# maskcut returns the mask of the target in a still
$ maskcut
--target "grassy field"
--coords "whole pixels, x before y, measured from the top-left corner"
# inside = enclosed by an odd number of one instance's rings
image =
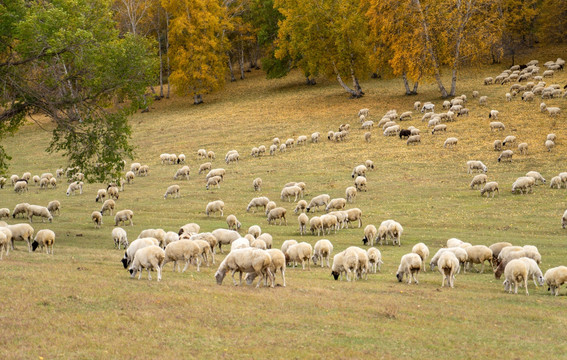
[[[62,202],[62,212],[51,224],[34,222],[35,231],[48,227],[56,232],[55,256],[27,252],[23,242],[0,263],[0,291],[3,300],[0,312],[0,357],[13,359],[62,358],[382,358],[564,358],[567,348],[566,296],[553,297],[542,287],[536,289],[530,282],[530,296],[504,294],[502,283],[489,272],[457,275],[454,289],[441,288],[441,276],[437,271],[420,274],[420,285],[397,283],[395,276],[400,257],[419,241],[428,245],[432,255],[452,236],[474,244],[489,245],[499,241],[537,245],[543,258],[542,270],[566,264],[565,230],[561,229],[561,216],[567,207],[564,191],[538,185],[532,194],[523,196],[510,193],[513,180],[531,170],[539,171],[548,180],[567,169],[566,98],[546,100],[548,106],[560,106],[564,112],[556,119],[539,112],[539,102],[505,101],[509,86],[483,86],[482,78],[500,74],[504,65],[466,70],[460,76],[458,93],[468,95],[470,115],[448,124],[448,133],[432,136],[419,112],[401,126],[414,126],[422,130],[422,144],[409,147],[396,137],[385,137],[375,128],[371,143],[365,144],[356,114],[360,108],[369,108],[376,123],[389,108],[401,113],[412,109],[413,101],[432,101],[440,108],[442,102],[434,85],[421,85],[419,96],[405,97],[399,80],[373,80],[362,83],[366,97],[350,101],[335,82],[322,80],[314,87],[305,87],[299,72],[281,80],[266,81],[260,71],[250,73],[246,80],[228,84],[224,91],[205,97],[206,104],[193,106],[190,99],[176,97],[154,103],[150,112],[132,118],[135,161],[150,165],[150,177],[138,178],[121,193],[116,208],[134,210],[134,226],[126,228],[130,242],[146,227],[177,231],[184,223],[197,222],[204,232],[226,227],[225,216],[235,213],[245,229],[256,223],[273,236],[275,248],[288,238],[313,244],[322,237],[299,235],[293,204],[278,199],[283,184],[294,180],[307,182],[307,200],[322,193],[344,198],[345,187],[352,185],[351,168],[371,158],[377,169],[368,174],[368,192],[358,194],[355,206],[363,210],[363,226],[394,218],[404,226],[401,247],[379,246],[384,262],[381,272],[355,284],[333,280],[328,268],[287,269],[287,287],[266,288],[234,287],[228,277],[221,287],[213,279],[216,266],[174,274],[170,263],[164,269],[163,281],[132,280],[119,262],[124,252],[113,249],[111,235],[113,219],[105,215],[102,229],[94,229],[89,214],[101,206],[93,200],[102,184],[87,184],[82,195],[66,197],[64,180],[55,190],[40,190],[32,185],[30,193],[17,195],[8,187],[0,191],[0,207],[12,208],[19,202],[45,205],[54,198]],[[36,175],[65,166],[64,159],[44,153],[51,135],[32,122],[4,143],[13,160],[9,175],[29,171]],[[309,134],[318,130],[325,138],[318,144],[307,144],[273,156],[249,157],[252,146],[269,145],[275,135],[283,140]],[[481,198],[478,192],[467,188],[472,177],[465,172],[465,161],[479,159],[487,165],[489,181],[498,181],[501,191],[494,199]],[[263,194],[288,209],[288,226],[268,225],[262,213],[245,213],[248,200]],[[220,189],[205,190],[204,175],[196,174],[200,163],[195,153],[202,147],[218,155],[212,166],[226,168],[227,176]],[[498,163],[492,142],[511,134],[529,145],[529,156],[515,154],[512,163]],[[160,165],[159,153],[186,153],[191,172],[190,181],[173,181],[177,166]],[[353,245],[362,246],[363,228],[351,228],[326,236],[335,245],[335,253]],[[350,122],[352,130],[345,143],[328,142],[324,134]],[[539,59],[541,64],[565,55],[565,47],[527,55],[521,60]],[[496,108],[507,128],[503,133],[490,133],[488,111]],[[205,203],[218,199],[226,202],[224,216],[205,217]],[[162,199],[166,187],[175,183],[181,186],[181,199]],[[233,148],[242,154],[239,164],[224,164],[224,154]],[[546,135],[553,132],[558,135],[557,147],[549,154],[544,147]],[[471,94],[474,89],[489,97],[489,106],[481,107]],[[449,135],[460,139],[456,149],[444,149],[442,144]],[[253,192],[252,179],[262,177],[264,184],[260,194]],[[549,83],[567,84],[567,74],[560,72]],[[26,220],[9,219],[10,224]]]

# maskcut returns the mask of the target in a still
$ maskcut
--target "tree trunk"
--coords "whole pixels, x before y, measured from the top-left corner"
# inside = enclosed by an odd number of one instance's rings
[[[344,90],[351,95],[351,98],[358,98],[362,97],[362,96],[361,92],[357,92],[357,91],[350,88],[344,83],[337,68],[335,63],[333,61],[333,65],[335,73],[337,77],[337,80]],[[353,76],[353,81],[355,78],[353,74]]]
[[[407,78],[406,72],[403,72],[402,75],[402,77],[405,89],[405,95],[411,95],[411,92]]]
[[[236,81],[234,74],[233,67],[231,59],[230,54],[231,53],[227,52],[228,63],[230,76],[230,81],[232,82]]]
[[[159,54],[159,72],[160,94],[160,98],[164,98],[163,83],[163,66],[162,45],[162,41],[160,31],[159,32],[160,26],[160,19],[159,15],[160,13],[159,8],[158,6],[157,13],[158,20],[157,31],[158,44]]]
[[[169,17],[167,11],[165,12],[166,20],[166,47],[166,51],[167,57],[166,55],[167,63],[167,89],[166,98],[169,99],[170,97],[170,89],[169,78],[170,74],[169,47]]]
[[[195,94],[194,97],[194,105],[198,105],[203,103],[202,95],[200,94]]]
[[[307,75],[306,78],[306,85],[310,86],[315,85],[316,85],[316,80],[313,78]]]
[[[240,79],[242,80],[245,79],[244,72],[244,51],[242,43],[242,41],[240,45],[239,58],[240,75]]]

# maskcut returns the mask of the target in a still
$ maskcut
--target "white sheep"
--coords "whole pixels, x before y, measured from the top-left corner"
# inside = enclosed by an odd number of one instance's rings
[[[4,227],[0,227],[0,259],[1,261],[3,256],[3,252],[5,252],[7,256],[9,254],[11,238],[11,233],[8,229]],[[8,235],[5,233],[9,232],[10,239],[9,237],[8,239]]]
[[[14,191],[20,194],[29,191],[28,187],[28,183],[25,181],[16,181],[14,185]]]
[[[269,268],[272,273],[274,278],[274,282],[272,282],[271,286],[274,286],[276,272],[279,270],[282,275],[283,281],[283,287],[287,286],[286,285],[285,276],[285,266],[286,268],[285,256],[280,249],[269,249],[265,251],[271,256],[271,262]],[[247,284],[251,286],[253,282],[257,275],[256,273],[246,273],[245,278]],[[266,274],[264,277],[264,283],[266,287],[267,285],[268,277],[266,272]]]
[[[127,210],[122,210],[117,212],[114,219],[115,219],[115,226],[117,226],[121,223],[124,224],[128,221],[130,224],[130,226],[133,226],[133,211],[126,209]]]
[[[374,246],[374,242],[377,241],[378,236],[378,232],[375,226],[370,224],[365,227],[364,232],[364,237],[362,240],[363,244],[366,245],[369,243],[370,246]]]
[[[102,214],[98,211],[93,211],[91,215],[91,219],[93,222],[95,226],[95,228],[100,228],[103,223],[103,218]]]
[[[200,271],[201,261],[201,249],[195,241],[187,240],[178,240],[180,241],[173,242],[167,245],[164,252],[165,256],[163,263],[163,266],[169,262],[173,261],[173,271],[179,270],[180,266],[177,261],[185,261],[185,265],[182,272],[186,271],[189,265],[194,259],[197,264],[197,271]]]
[[[34,230],[32,226],[28,224],[22,223],[17,224],[4,226],[11,232],[11,249],[14,249],[14,241],[26,241],[28,248],[29,253],[32,251],[31,247],[32,239],[34,234]]]
[[[0,219],[5,218],[10,218],[10,210],[7,208],[1,208],[0,211]]]
[[[228,227],[228,229],[232,230],[236,230],[241,228],[241,223],[237,220],[236,216],[231,214],[232,215],[227,216],[226,220]]]
[[[562,184],[561,179],[559,176],[556,176],[552,178],[550,182],[550,188],[555,188],[560,189]]]
[[[550,153],[551,151],[555,146],[555,142],[551,140],[546,140],[545,142],[545,146]]]
[[[548,134],[546,138],[546,140],[550,140],[554,142],[555,142],[557,138],[556,134],[555,134],[551,133],[553,134]]]
[[[470,189],[474,189],[478,186],[479,189],[481,185],[486,184],[488,178],[486,174],[479,174],[474,177],[469,185]]]
[[[256,197],[258,198],[253,198],[249,203],[247,207],[246,211],[249,212],[249,210],[253,208],[256,210],[260,207],[262,207],[265,209],[268,203],[269,203],[269,199],[266,197]]]
[[[445,132],[446,132],[447,126],[446,124],[437,124],[439,125],[435,125],[432,131],[432,134],[438,133],[442,131]]]
[[[499,187],[497,182],[487,182],[484,186],[480,191],[480,195],[483,196],[485,193],[487,197],[487,199],[491,193],[492,197],[493,199],[496,191],[499,195]]]
[[[294,198],[294,202],[297,201],[298,197],[301,196],[302,198],[303,190],[298,186],[293,185],[295,186],[285,187],[284,187],[281,192],[280,197],[282,201],[287,197],[289,203],[291,200],[292,195]]]
[[[487,168],[481,161],[471,160],[472,161],[467,161],[467,173],[472,174],[475,170],[481,171],[485,173],[487,172]]]
[[[170,185],[167,189],[164,195],[164,199],[167,199],[168,196],[171,195],[175,198],[179,198],[180,196],[180,189],[179,185],[177,185],[173,184],[175,185]]]
[[[458,271],[460,266],[459,264],[459,260],[453,252],[449,251],[444,251],[440,256],[437,262],[440,271],[443,276],[442,281],[442,288],[446,281],[448,286],[452,288],[454,287],[454,283],[455,275]]]
[[[225,216],[223,215],[225,203],[221,200],[217,200],[208,203],[205,210],[205,214],[209,217],[211,213],[220,212],[220,216]]]
[[[426,261],[429,256],[429,250],[427,246],[423,243],[418,243],[412,247],[412,251],[410,252],[418,254],[422,260],[422,267],[424,272],[426,272]]]
[[[420,256],[414,253],[410,253],[402,256],[400,264],[397,271],[396,276],[399,282],[403,281],[404,276],[407,276],[409,285],[413,277],[415,284],[418,284],[417,274],[418,275],[422,265],[422,261]]]
[[[468,257],[467,262],[465,267],[470,271],[471,268],[474,269],[474,264],[480,264],[482,265],[480,273],[483,273],[484,269],[484,262],[488,261],[491,266],[492,264],[493,253],[491,249],[484,245],[476,245],[465,248]]]
[[[189,180],[190,170],[189,166],[186,165],[177,170],[173,178],[175,180],[176,180],[183,177],[187,180]]]
[[[310,219],[309,218],[310,232],[314,235],[316,229],[317,233],[317,236],[319,236],[321,229],[322,231],[322,227],[321,218],[319,217],[315,216]]]
[[[512,285],[514,285],[514,293],[517,294],[518,287],[519,283],[523,283],[526,290],[526,295],[530,295],[529,294],[527,286],[528,278],[528,268],[527,264],[523,261],[519,259],[512,259],[506,266],[504,271],[505,277],[504,286],[506,291],[510,293],[512,292]]]
[[[140,249],[136,251],[135,255],[129,270],[132,278],[134,277],[139,270],[140,273],[138,279],[141,279],[142,273],[142,269],[147,269],[148,273],[148,280],[151,280],[151,275],[150,271],[154,269],[157,273],[157,280],[161,282],[161,271],[164,263],[165,255],[164,250],[159,247],[160,246],[152,245]]]
[[[353,179],[357,176],[361,176],[365,177],[368,169],[367,168],[365,165],[357,165],[353,170],[351,174],[351,176]]]
[[[262,179],[258,177],[253,180],[253,184],[254,191],[261,191],[262,181]]]
[[[354,184],[357,191],[367,191],[367,181],[365,177],[359,176],[355,179],[355,180]]]
[[[383,263],[381,253],[378,249],[372,247],[367,250],[368,260],[369,258],[370,270],[374,273],[378,272],[376,270],[381,271],[381,266]]]
[[[28,208],[31,205],[28,203],[18,203],[14,208],[12,214],[12,218],[16,219],[16,216],[20,215],[20,214],[24,216],[22,217],[26,217]]]
[[[271,279],[273,286],[273,275],[269,268],[271,262],[271,258],[268,252],[264,250],[251,248],[246,248],[244,249],[238,249],[230,252],[221,263],[215,274],[215,278],[218,285],[221,285],[225,276],[228,271],[232,272],[233,285],[237,285],[234,275],[237,271],[240,273],[240,286],[242,283],[242,273],[254,273],[261,278],[260,279],[256,287],[259,287],[262,278],[266,275]]]
[[[67,196],[74,195],[77,190],[79,190],[79,194],[82,194],[83,182],[78,181],[71,183],[68,187],[66,193]]]
[[[567,282],[567,266],[559,266],[557,267],[551,268],[547,270],[544,276],[545,281],[548,286],[548,290],[550,290],[552,295],[557,296],[559,295],[560,286]]]
[[[297,204],[295,208],[294,207],[294,212],[295,214],[303,212],[306,210],[308,204],[307,203],[305,200],[299,200]]]
[[[419,135],[411,135],[413,136],[409,136],[405,144],[409,146],[411,144],[417,145],[417,144],[421,143],[421,136]]]
[[[339,276],[343,279],[343,274],[346,274],[347,281],[351,281],[351,279],[356,271],[358,264],[358,257],[356,252],[352,251],[346,252],[346,250],[335,255],[333,259],[332,271],[331,273],[335,280],[339,280]]]
[[[208,170],[210,171],[211,169],[212,164],[210,162],[206,162],[206,163],[201,164],[199,168],[199,174]]]
[[[494,122],[490,122],[489,126],[491,131],[495,131],[502,130],[502,131],[506,129],[505,125],[501,122],[497,121],[492,121]]]
[[[336,199],[332,199],[327,205],[325,209],[326,212],[328,212],[332,209],[335,210],[341,210],[345,207],[347,202],[346,199],[342,198],[334,198]]]
[[[538,172],[536,171],[528,171],[530,172],[526,173],[526,177],[530,177],[534,178],[535,182],[536,186],[538,181],[542,184],[544,184],[546,183],[546,179]]]
[[[112,230],[112,236],[114,243],[114,247],[120,249],[121,244],[125,249],[129,246],[128,245],[127,234],[125,230],[119,227],[117,227]]]
[[[309,223],[309,219],[307,215],[305,213],[301,213],[298,217],[299,231],[301,236],[307,232],[307,224]]]
[[[530,177],[520,177],[513,183],[512,188],[512,193],[516,193],[516,191],[520,191],[523,194],[525,194],[533,192],[532,186],[535,184],[535,179],[534,179]]]
[[[306,209],[306,212],[309,212],[311,208],[312,209],[317,209],[321,206],[322,206],[326,207],[327,205],[330,201],[330,196],[327,194],[322,194],[312,198],[312,199]]]
[[[279,225],[283,224],[282,223],[282,220],[285,221],[285,225],[287,225],[287,220],[285,216],[287,211],[285,208],[281,207],[277,207],[271,210],[270,210],[267,216],[268,225],[269,223],[270,225],[273,220],[275,225],[275,220],[279,219],[280,221]]]
[[[115,201],[111,199],[109,199],[104,202],[102,207],[100,211],[101,215],[104,215],[104,212],[106,211],[110,212],[109,213],[111,217],[115,208]]]
[[[44,246],[48,255],[51,249],[51,255],[53,255],[53,247],[55,240],[55,233],[51,230],[45,229],[41,229],[43,230],[38,231],[32,244],[32,250],[35,251],[39,245],[43,251]]]
[[[503,160],[507,160],[510,162],[512,161],[513,153],[513,151],[511,150],[504,150],[500,155],[497,160],[499,162],[501,162]]]
[[[486,96],[480,96],[479,99],[479,105],[482,106],[486,106],[488,101],[488,97]]]
[[[265,215],[267,216],[269,212],[277,207],[276,203],[274,201],[270,201],[266,204],[265,209]]]
[[[313,255],[313,249],[310,244],[305,242],[300,242],[302,243],[295,244],[288,247],[284,253],[286,258],[286,262],[293,262],[293,267],[296,267],[297,262],[301,262],[303,271],[305,268],[305,262],[307,262],[308,270],[310,270],[310,260]]]
[[[324,261],[326,258],[327,267],[330,268],[329,260],[331,255],[333,251],[333,245],[329,240],[325,239],[320,239],[322,240],[317,241],[314,247],[313,252],[312,260],[315,266],[319,260],[322,268],[324,265]]]
[[[325,230],[328,230],[326,234],[330,234],[331,230],[334,229],[335,235],[339,225],[338,220],[336,216],[331,214],[325,214],[320,217],[321,224],[321,228],[324,235],[325,234]]]

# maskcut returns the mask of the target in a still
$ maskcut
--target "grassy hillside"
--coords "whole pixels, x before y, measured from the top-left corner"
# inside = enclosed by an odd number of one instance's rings
[[[322,237],[299,235],[293,204],[278,199],[282,186],[289,181],[304,181],[307,185],[306,200],[323,193],[340,198],[353,182],[350,175],[354,166],[371,158],[377,168],[368,174],[368,192],[359,193],[354,205],[363,211],[363,226],[394,218],[403,225],[402,247],[378,246],[385,262],[380,273],[354,283],[333,281],[328,268],[286,269],[287,287],[266,288],[234,287],[228,277],[220,287],[212,277],[224,255],[216,256],[217,264],[197,272],[193,266],[185,274],[173,273],[171,264],[165,265],[163,281],[131,280],[119,261],[124,252],[112,249],[113,218],[105,215],[102,229],[94,229],[89,214],[101,206],[93,200],[102,184],[87,184],[82,195],[65,197],[66,181],[51,191],[32,186],[30,192],[19,196],[8,186],[0,191],[0,207],[12,208],[19,202],[45,205],[54,198],[62,202],[62,214],[51,223],[34,222],[35,231],[48,227],[56,232],[55,256],[28,252],[24,243],[16,243],[16,250],[0,261],[0,291],[3,295],[0,320],[0,355],[4,358],[222,358],[360,358],[364,357],[397,358],[435,357],[476,358],[498,357],[517,358],[563,357],[567,347],[560,339],[566,336],[565,296],[553,297],[543,288],[529,284],[530,296],[506,294],[491,272],[458,274],[454,289],[441,288],[441,275],[436,271],[419,274],[420,285],[397,283],[395,276],[400,257],[419,241],[428,245],[432,255],[452,236],[477,245],[508,241],[516,245],[535,244],[543,257],[542,270],[566,264],[565,230],[561,229],[561,216],[567,207],[564,191],[538,185],[530,195],[513,195],[510,191],[513,180],[531,170],[539,171],[548,180],[566,170],[567,155],[566,98],[544,100],[550,106],[559,106],[565,111],[556,119],[539,112],[539,102],[504,101],[509,85],[482,86],[483,77],[498,75],[504,66],[465,70],[460,76],[458,93],[468,95],[470,115],[448,124],[447,134],[431,135],[418,112],[401,127],[414,126],[422,130],[422,144],[409,147],[398,138],[382,136],[380,129],[373,129],[372,142],[365,144],[356,114],[360,108],[368,108],[375,123],[391,108],[401,112],[412,110],[414,101],[433,101],[440,112],[441,102],[434,85],[421,85],[419,96],[405,97],[399,80],[371,80],[362,84],[366,97],[350,101],[335,82],[322,80],[314,87],[305,86],[299,73],[280,80],[266,81],[260,71],[249,73],[247,80],[229,84],[223,92],[206,96],[204,105],[192,106],[190,99],[176,98],[154,102],[150,112],[132,118],[136,161],[150,166],[150,175],[127,186],[117,202],[117,208],[134,210],[134,226],[126,228],[130,242],[146,227],[177,231],[184,223],[197,222],[205,232],[226,226],[225,217],[234,213],[243,224],[242,234],[254,223],[273,236],[275,248],[288,238],[313,244]],[[45,153],[51,134],[32,122],[4,143],[13,158],[11,173],[31,172],[35,175],[65,166],[64,159]],[[323,135],[320,143],[296,147],[275,156],[249,157],[252,146],[270,145],[273,136],[285,140],[316,131]],[[501,192],[493,199],[485,199],[468,187],[472,176],[466,173],[467,160],[482,160],[488,167],[489,181],[498,181]],[[288,226],[268,225],[262,213],[245,213],[249,200],[262,194],[288,210]],[[205,190],[204,175],[196,174],[200,163],[195,153],[202,147],[217,154],[212,166],[226,168],[227,176],[220,189]],[[515,154],[512,163],[498,163],[492,142],[511,134],[529,145],[529,155]],[[160,165],[160,153],[185,153],[191,170],[190,181],[173,181],[177,166]],[[324,236],[334,244],[336,253],[352,245],[362,246],[363,228],[351,228]],[[327,142],[325,133],[349,122],[352,130],[344,143]],[[206,202],[219,199],[226,203],[224,217],[204,215]],[[507,130],[499,133],[490,133],[488,111],[496,108]],[[565,56],[564,48],[525,56],[543,62]],[[181,186],[181,199],[162,199],[166,187],[175,183]],[[225,152],[234,148],[240,152],[240,163],[227,165],[223,161]],[[557,147],[550,154],[543,145],[548,132],[558,136]],[[489,97],[489,106],[481,107],[471,95],[474,89]],[[443,149],[443,141],[451,135],[460,139],[456,149]],[[546,83],[567,84],[567,74],[560,72]],[[264,184],[260,193],[253,192],[252,179],[262,177]],[[10,224],[26,220],[9,219]]]

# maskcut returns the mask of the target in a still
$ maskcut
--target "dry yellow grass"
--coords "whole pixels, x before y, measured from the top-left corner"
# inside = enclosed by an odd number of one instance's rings
[[[402,247],[380,246],[384,261],[382,272],[357,283],[335,282],[327,268],[287,269],[287,287],[271,289],[233,286],[229,277],[218,287],[212,278],[217,266],[203,268],[199,274],[192,265],[185,274],[173,273],[171,264],[165,267],[162,282],[131,280],[119,261],[123,252],[112,249],[112,219],[105,215],[102,229],[94,229],[89,213],[101,207],[93,201],[101,184],[87,184],[83,195],[65,197],[66,183],[54,190],[40,191],[34,186],[28,194],[16,196],[10,188],[0,190],[0,207],[13,208],[19,201],[45,205],[54,198],[62,201],[62,214],[49,223],[34,223],[35,229],[50,228],[56,232],[55,256],[26,252],[22,243],[0,263],[2,303],[0,357],[5,358],[266,358],[351,358],[378,357],[387,359],[427,357],[482,358],[492,357],[519,358],[564,357],[566,346],[559,339],[566,337],[565,295],[554,299],[544,288],[535,289],[530,282],[530,296],[504,294],[501,284],[490,273],[458,275],[453,289],[440,288],[441,276],[437,271],[421,274],[419,286],[396,283],[395,275],[400,257],[419,241],[427,244],[433,254],[451,236],[479,245],[501,241],[537,245],[543,257],[542,270],[565,263],[564,231],[559,222],[565,207],[565,189],[553,190],[541,185],[526,197],[509,193],[513,180],[531,170],[540,171],[548,180],[565,169],[567,139],[564,111],[556,120],[538,112],[539,102],[504,101],[508,86],[482,86],[482,78],[499,74],[502,65],[466,71],[461,75],[459,91],[469,97],[470,116],[448,124],[447,134],[432,136],[418,113],[402,127],[413,125],[422,130],[422,144],[411,148],[397,138],[386,138],[375,128],[371,144],[364,143],[356,114],[360,108],[368,107],[375,122],[389,109],[410,110],[415,100],[441,102],[433,85],[422,86],[417,97],[402,97],[402,84],[396,80],[364,82],[365,98],[349,101],[334,82],[322,80],[316,87],[305,87],[300,73],[281,80],[265,81],[261,72],[253,72],[247,80],[229,84],[223,92],[205,97],[204,105],[192,106],[190,99],[174,98],[154,103],[150,113],[136,115],[132,120],[136,161],[150,165],[150,177],[138,178],[121,193],[116,209],[134,209],[134,227],[125,227],[131,241],[146,227],[177,231],[185,223],[198,222],[203,232],[226,226],[225,217],[235,213],[245,229],[256,223],[273,235],[275,247],[292,238],[313,244],[322,237],[299,235],[293,204],[278,199],[282,185],[293,180],[307,182],[307,199],[322,193],[343,198],[353,167],[367,159],[374,160],[376,171],[368,173],[369,192],[358,194],[355,206],[363,210],[363,226],[392,218],[404,225]],[[4,144],[14,157],[11,172],[40,174],[65,165],[62,159],[44,154],[50,135],[30,123]],[[264,215],[244,212],[249,199],[260,195],[252,190],[252,180],[257,176],[264,180],[261,193],[288,209],[288,226],[267,225]],[[465,172],[466,160],[481,159],[488,167],[489,180],[499,181],[501,193],[493,199],[485,199],[467,187],[472,177]],[[251,147],[270,144],[275,135],[283,141],[316,131],[322,132],[322,142],[298,147],[272,157],[250,158]],[[199,147],[214,151],[217,157],[212,166],[228,169],[221,189],[205,190],[204,175],[197,176]],[[529,156],[515,155],[512,163],[499,164],[491,142],[511,133],[530,146]],[[173,181],[176,166],[159,165],[159,153],[185,153],[192,171],[190,181]],[[362,227],[325,236],[335,244],[335,253],[351,245],[362,246]],[[326,133],[350,122],[352,131],[344,143],[327,142]],[[503,133],[490,133],[488,111],[496,108],[508,129]],[[226,204],[224,217],[203,215],[206,202],[221,198]],[[181,187],[181,199],[162,200],[166,187],[177,182]],[[525,57],[537,57],[541,63],[561,55],[565,49],[557,49]],[[231,149],[239,150],[242,160],[237,164],[224,164],[224,154]],[[543,145],[547,133],[557,133],[557,147],[549,154]],[[480,107],[471,96],[473,89],[489,97],[489,107]],[[451,135],[460,139],[455,150],[442,149],[443,140]],[[545,102],[566,109],[566,99],[552,99]],[[565,85],[567,75],[560,71],[552,82]]]

